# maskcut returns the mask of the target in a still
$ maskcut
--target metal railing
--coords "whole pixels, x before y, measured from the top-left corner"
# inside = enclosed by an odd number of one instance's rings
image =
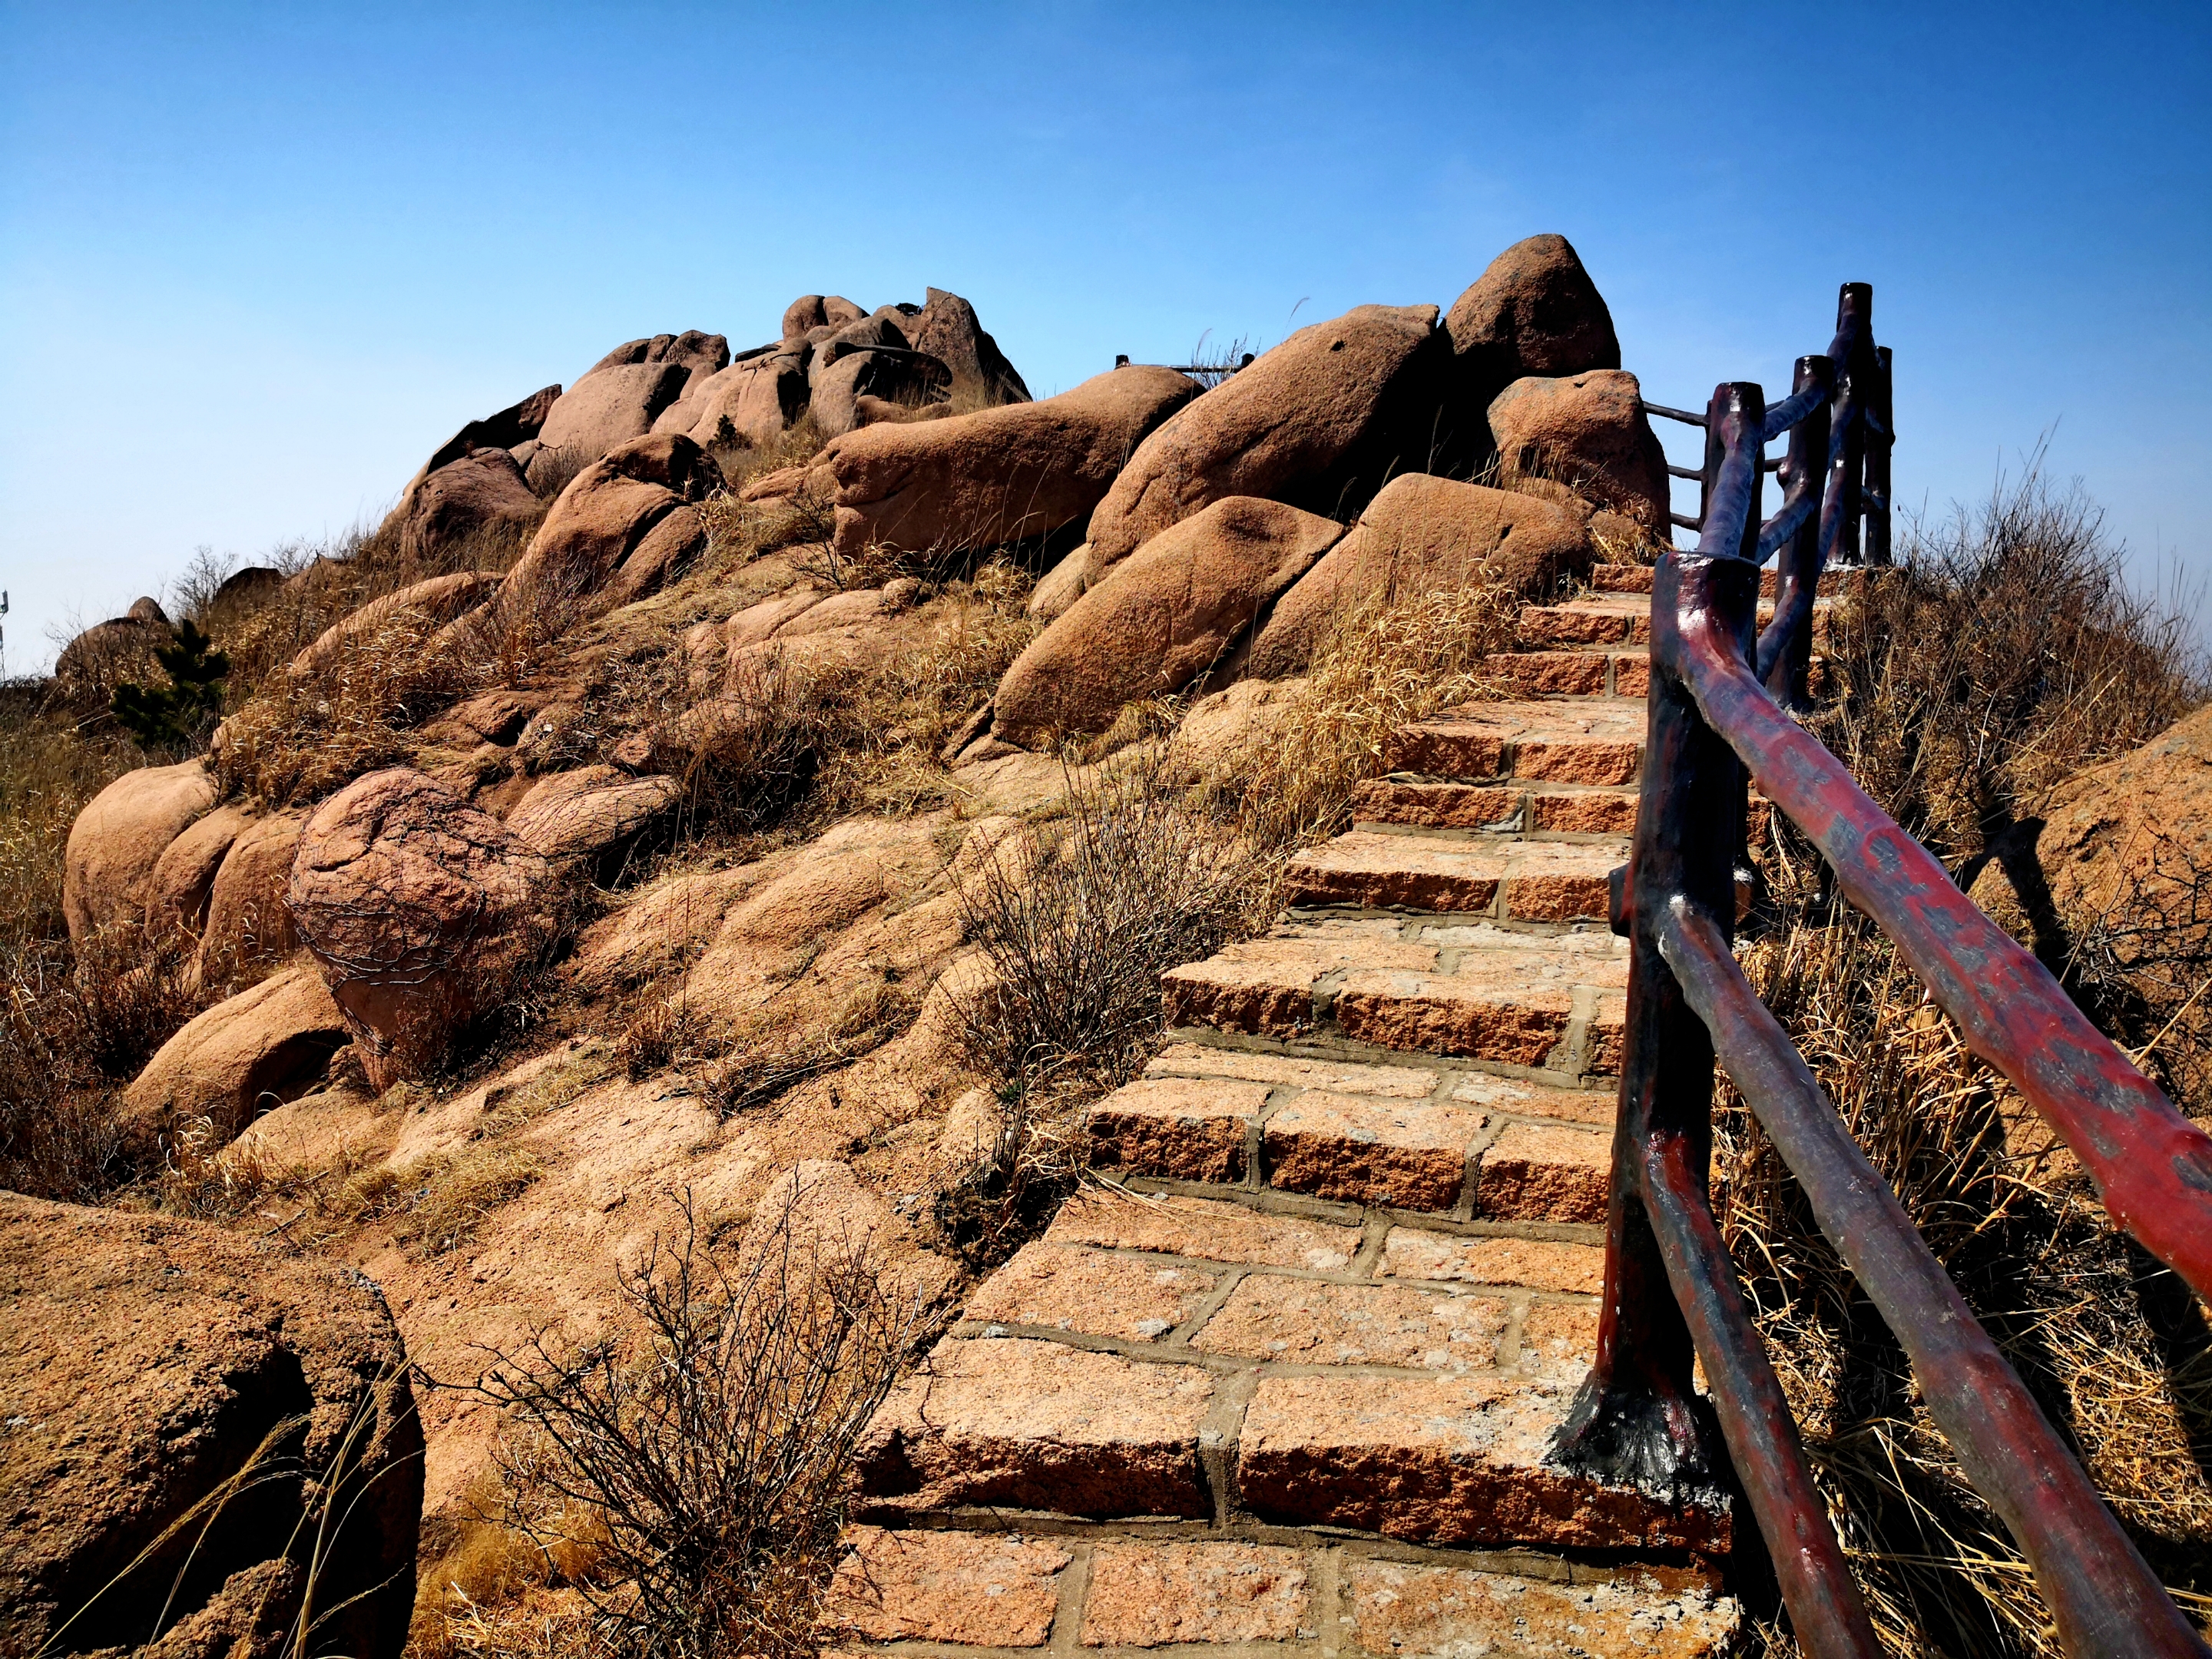
[[[1940,864],[1860,791],[1845,769],[1781,706],[1803,695],[1802,649],[1821,568],[1862,516],[1883,522],[1866,551],[1887,557],[1887,365],[1871,343],[1869,290],[1847,285],[1830,356],[1799,360],[1792,396],[1770,408],[1757,384],[1722,384],[1708,407],[1699,544],[1663,554],[1654,580],[1647,746],[1632,863],[1616,875],[1613,927],[1632,940],[1626,1036],[1609,1205],[1604,1301],[1595,1364],[1548,1455],[1558,1465],[1686,1501],[1717,1501],[1733,1473],[1764,1537],[1802,1649],[1821,1659],[1881,1651],[1808,1468],[1796,1425],[1748,1314],[1709,1202],[1711,1099],[1717,1060],[1802,1186],[1815,1219],[1898,1339],[1938,1428],[2029,1562],[2064,1650],[2075,1656],[2203,1656],[2210,1651],[2168,1596],[1856,1142],[1732,954],[1736,870],[1745,848],[1748,780],[1819,848],[1847,899],[1877,923],[1982,1057],[2002,1073],[2078,1155],[2116,1224],[2212,1300],[2212,1143],[2087,1021],[2043,966],[1968,901]],[[1783,507],[1762,522],[1763,447],[1788,431]],[[1762,558],[1784,549],[1777,617],[1754,635]],[[1692,1388],[1692,1356],[1705,1366],[1707,1396]],[[1826,482],[1814,515],[1814,457]]]

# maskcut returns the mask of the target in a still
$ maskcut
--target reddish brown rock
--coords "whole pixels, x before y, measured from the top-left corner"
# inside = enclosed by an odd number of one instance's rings
[[[134,1139],[149,1146],[202,1118],[207,1120],[213,1149],[234,1139],[257,1116],[304,1093],[325,1075],[331,1055],[351,1037],[320,976],[307,967],[288,968],[196,1016],[166,1042],[124,1093],[125,1127]]]
[[[1562,376],[1621,367],[1620,349],[1607,306],[1571,244],[1557,234],[1539,234],[1506,249],[1454,303],[1445,319],[1464,395],[1475,411],[1483,409],[1508,384],[1524,376]]]
[[[836,1572],[823,1607],[824,1624],[877,1641],[916,1640],[999,1648],[1036,1648],[1046,1643],[1058,1604],[1060,1577],[1073,1558],[1063,1546],[1048,1540],[1026,1541],[1016,1536],[943,1531],[893,1531],[857,1526],[846,1534],[851,1553]]]
[[[836,508],[835,545],[840,552],[855,552],[872,544],[913,550],[981,549],[1036,538],[1079,524],[1093,511],[1146,434],[1199,393],[1198,383],[1167,369],[1130,368],[1100,374],[1053,398],[919,423],[884,423],[864,428],[832,441],[803,476],[802,487]]]
[[[54,669],[54,691],[60,702],[86,714],[106,713],[118,684],[158,684],[161,670],[155,653],[174,643],[175,635],[170,621],[156,600],[142,596],[123,617],[107,619],[82,631],[59,650]]]
[[[141,768],[127,773],[106,787],[80,811],[71,827],[64,851],[63,905],[71,940],[79,940],[95,929],[143,923],[156,893],[155,872],[164,854],[191,823],[216,805],[216,789],[203,762],[197,759],[170,766]]]
[[[1338,319],[1304,328],[1164,424],[1138,448],[1092,517],[1089,538],[1098,569],[1109,570],[1154,536],[1216,501],[1232,495],[1261,496],[1339,519],[1362,507],[1389,476],[1425,465],[1449,366],[1449,339],[1436,328],[1436,307],[1363,306]]]
[[[1341,1272],[1360,1248],[1360,1230],[1301,1218],[1270,1214],[1222,1200],[1171,1195],[1145,1196],[1085,1188],[1064,1204],[1047,1235],[1048,1242],[1146,1251],[1214,1261],[1303,1268],[1317,1272]]]
[[[1385,1244],[1382,1271],[1394,1278],[1451,1281],[1496,1286],[1520,1286],[1547,1291],[1595,1293],[1602,1288],[1603,1250],[1596,1247],[1504,1237],[1461,1237],[1402,1225],[1393,1229]]]
[[[328,671],[351,651],[367,646],[388,629],[405,629],[415,651],[439,628],[489,601],[501,588],[501,577],[489,573],[465,571],[430,578],[368,602],[333,623],[293,659],[289,672],[299,678]]]
[[[703,448],[763,445],[772,441],[807,412],[811,397],[807,349],[775,349],[733,364],[698,383],[693,393],[656,422],[657,429],[672,429],[672,422],[688,414],[693,418],[684,430]]]
[[[1507,1126],[1481,1156],[1477,1177],[1477,1213],[1492,1218],[1565,1223],[1595,1223],[1605,1218],[1611,1162],[1609,1137],[1580,1128],[1517,1123]]]
[[[222,1227],[151,1215],[49,1204],[0,1193],[0,1383],[11,1419],[0,1441],[0,1647],[12,1652],[151,1651],[165,1655],[289,1652],[313,1553],[319,1551],[312,1650],[398,1659],[414,1601],[424,1443],[410,1393],[406,1355],[380,1292],[353,1269],[258,1243]],[[191,1525],[194,1509],[249,1466],[269,1436],[262,1476],[223,1507],[218,1525]]]
[[[301,939],[284,903],[293,860],[307,814],[304,810],[255,817],[240,831],[213,880],[202,940],[203,963],[218,979],[240,974],[257,963],[280,959],[297,949]]]
[[[1192,1341],[1200,1351],[1273,1361],[1316,1364],[1380,1365],[1455,1371],[1492,1367],[1508,1322],[1506,1304],[1491,1297],[1443,1296],[1389,1285],[1334,1284],[1261,1273],[1245,1277]]]
[[[1094,1548],[1079,1640],[1085,1647],[1152,1648],[1182,1643],[1220,1644],[1289,1641],[1311,1634],[1311,1583],[1304,1556],[1292,1548],[1237,1542],[1103,1542]]]
[[[1269,1183],[1278,1188],[1349,1201],[1437,1212],[1449,1211],[1458,1201],[1465,1182],[1468,1153],[1485,1121],[1480,1112],[1448,1104],[1309,1092],[1292,1099],[1273,1113],[1263,1131]]]
[[[1028,1340],[945,1340],[934,1350],[925,1371],[900,1383],[875,1417],[856,1452],[863,1491],[872,1498],[904,1499],[929,1506],[990,1504],[1099,1516],[1158,1515],[1202,1517],[1212,1512],[1200,1470],[1199,1432],[1217,1386],[1211,1374],[1190,1365],[1139,1364],[1114,1356]]]
[[[532,488],[542,495],[620,446],[652,433],[659,416],[682,398],[695,380],[704,380],[728,366],[731,356],[725,338],[692,331],[629,342],[611,352],[554,402],[544,418],[526,473]]]
[[[1129,1175],[1163,1176],[1196,1181],[1231,1183],[1243,1178],[1247,1131],[1265,1103],[1268,1091],[1261,1085],[1146,1079],[1124,1086],[1091,1108],[1087,1120],[1094,1160]]]
[[[1284,597],[1256,638],[1247,672],[1263,679],[1303,672],[1336,621],[1365,604],[1486,583],[1498,584],[1524,597],[1538,597],[1590,567],[1594,551],[1580,514],[1529,495],[1414,473],[1395,477],[1376,495],[1352,530]]]
[[[220,867],[240,833],[254,822],[250,811],[236,805],[223,805],[198,819],[176,837],[156,861],[149,879],[148,912],[154,927],[177,926],[194,933],[201,933],[206,919],[210,891]]]
[[[454,1029],[501,1004],[521,974],[538,962],[556,933],[551,873],[544,857],[490,817],[419,773],[392,768],[360,779],[317,809],[302,831],[287,894],[287,905],[361,1048],[364,1070],[379,1090],[413,1073],[441,1054]]]
[[[501,619],[579,617],[596,615],[650,592],[704,538],[696,519],[678,520],[675,542],[652,538],[657,526],[723,486],[720,468],[696,443],[678,434],[657,434],[620,444],[577,475],[555,503],[523,557],[508,574],[499,603]]]
[[[411,484],[394,514],[400,548],[406,556],[428,561],[471,542],[491,544],[519,541],[544,514],[544,504],[527,485],[522,469],[506,448],[482,448],[450,461]]]
[[[1036,748],[1060,733],[1103,731],[1127,702],[1180,692],[1219,663],[1261,613],[1312,567],[1344,532],[1341,525],[1277,502],[1239,495],[1218,501],[1158,535],[1110,570],[1024,650],[1002,678],[994,698],[994,732],[1006,741]]]
[[[1158,1340],[1187,1321],[1219,1282],[1218,1274],[1195,1268],[1042,1241],[1026,1245],[1012,1261],[994,1273],[963,1309],[963,1318],[981,1323],[1059,1329],[1134,1340]]]
[[[1031,396],[1022,379],[988,332],[983,330],[972,305],[960,296],[930,287],[925,290],[925,304],[905,322],[902,328],[912,348],[942,361],[951,372],[952,396],[969,404],[1007,404],[1029,402]]]
[[[805,295],[793,301],[785,313],[781,323],[781,336],[787,341],[804,337],[810,330],[824,326],[842,326],[862,319],[867,313],[849,300],[836,295]]]
[[[1491,404],[1487,416],[1504,473],[1546,477],[1564,482],[1583,499],[1625,515],[1656,536],[1668,532],[1670,495],[1666,455],[1642,410],[1638,381],[1625,371],[1610,368],[1559,378],[1526,377],[1511,382]]]
[[[562,387],[557,384],[544,387],[494,415],[465,423],[453,437],[434,452],[417,476],[418,479],[476,452],[489,449],[509,451],[536,440],[554,403],[562,395]]]
[[[599,864],[618,860],[637,838],[681,800],[683,787],[675,779],[659,775],[635,778],[611,766],[593,766],[543,778],[526,793],[505,820],[508,830],[551,860],[581,860]]]
[[[886,347],[851,351],[832,357],[820,354],[810,375],[810,407],[819,428],[832,438],[866,424],[860,408],[862,401],[909,409],[945,401],[951,382],[949,372],[940,360],[926,354]]]
[[[1516,1652],[1564,1656],[1601,1656],[1603,1659],[1705,1659],[1730,1650],[1740,1623],[1736,1605],[1692,1574],[1676,1574],[1672,1583],[1656,1572],[1629,1570],[1602,1582],[1553,1583],[1459,1567],[1373,1559],[1356,1559],[1346,1563],[1347,1622],[1361,1651],[1386,1659],[1408,1654],[1453,1655]]]

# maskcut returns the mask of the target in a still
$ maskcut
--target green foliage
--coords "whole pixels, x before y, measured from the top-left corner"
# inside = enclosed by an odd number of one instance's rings
[[[143,687],[128,682],[117,686],[111,708],[116,720],[144,749],[173,750],[191,748],[222,714],[225,681],[231,669],[228,654],[211,649],[211,641],[186,618],[174,644],[157,648],[155,659],[172,683],[167,688]]]

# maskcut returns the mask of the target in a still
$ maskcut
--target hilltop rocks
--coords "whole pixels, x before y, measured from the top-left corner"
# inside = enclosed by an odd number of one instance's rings
[[[1621,367],[1620,349],[1607,307],[1571,244],[1563,236],[1540,234],[1506,248],[1454,303],[1445,319],[1464,395],[1480,410],[1512,381],[1527,376],[1560,377]]]
[[[880,347],[852,351],[838,356],[810,377],[811,406],[817,423],[826,434],[836,437],[865,423],[859,407],[862,399],[876,400],[907,409],[943,400],[951,386],[948,368],[933,356],[896,348]]]
[[[725,337],[692,331],[629,342],[608,354],[553,404],[544,422],[526,471],[532,489],[541,495],[627,441],[650,434],[659,416],[684,396],[696,377],[702,379],[726,368],[732,360]]]
[[[1154,428],[1199,394],[1198,383],[1165,368],[1130,367],[1099,374],[1058,397],[922,422],[871,425],[833,441],[803,475],[803,488],[832,504],[836,514],[835,548],[848,555],[874,543],[901,549],[949,550],[985,548],[1047,534],[1082,521],[1105,495],[1125,463]]]
[[[1593,558],[1585,512],[1526,495],[1413,473],[1396,478],[1377,495],[1358,522],[1282,599],[1255,639],[1247,672],[1256,678],[1279,678],[1303,672],[1334,623],[1375,597],[1456,589],[1478,582],[1498,582],[1525,597],[1540,597],[1565,577],[1586,572]]]
[[[1061,732],[1103,731],[1127,702],[1181,690],[1224,657],[1263,609],[1291,587],[1345,532],[1343,526],[1278,502],[1230,496],[1161,533],[1115,568],[1027,647],[1002,678],[994,701],[994,735],[1032,748]]]
[[[688,398],[685,406],[696,409],[695,419],[684,430],[702,448],[738,441],[754,446],[769,444],[806,413],[811,392],[808,372],[811,349],[803,340],[747,357],[704,380],[695,406]],[[665,416],[657,429],[673,429]]]
[[[620,444],[577,477],[558,498],[528,550],[509,573],[501,599],[501,612],[514,617],[598,614],[651,592],[704,541],[704,531],[695,514],[684,514],[655,539],[649,539],[664,521],[723,486],[720,468],[693,441],[677,434],[653,434]]]
[[[786,342],[802,337],[811,330],[825,326],[838,327],[860,320],[868,314],[849,300],[836,295],[805,295],[794,301],[785,313],[781,325],[781,337]]]
[[[927,287],[923,306],[902,328],[911,348],[943,362],[950,371],[953,398],[983,404],[1024,404],[1031,399],[1027,386],[988,332],[983,330],[972,304],[958,295]]]
[[[118,777],[82,809],[71,826],[64,853],[64,911],[73,942],[101,927],[144,922],[155,893],[155,872],[163,854],[189,824],[216,805],[217,791],[203,763],[197,759],[169,766],[141,768]]]
[[[1488,421],[1505,474],[1556,478],[1590,503],[1626,515],[1656,535],[1668,527],[1670,493],[1665,453],[1642,410],[1636,376],[1614,369],[1592,371],[1564,378],[1523,377],[1510,383],[1489,406]]]
[[[57,1205],[0,1193],[0,1384],[13,1421],[0,1439],[0,1650],[62,1655],[142,1650],[163,1659],[283,1652],[303,1607],[312,1552],[322,1552],[313,1589],[313,1652],[398,1659],[410,1618],[423,1480],[422,1443],[399,1336],[379,1291],[354,1270],[260,1244],[220,1226],[143,1214]],[[270,1437],[258,1473],[206,1528],[188,1524],[189,1513],[248,1465]]]
[[[529,487],[521,465],[507,448],[487,447],[442,465],[412,485],[394,515],[401,551],[410,557],[428,558],[478,537],[517,536],[536,522],[544,511],[543,503]]]
[[[64,702],[88,712],[105,712],[117,684],[127,681],[142,683],[158,670],[154,653],[173,643],[174,634],[168,617],[156,600],[149,596],[139,598],[123,616],[106,620],[83,630],[62,648],[57,658],[54,676],[56,693]]]
[[[483,449],[513,450],[537,439],[554,404],[562,396],[562,387],[557,383],[538,390],[516,404],[483,419],[469,422],[431,455],[417,477],[422,478],[460,459]]]
[[[322,805],[303,829],[287,893],[287,904],[360,1048],[368,1078],[380,1091],[434,1060],[454,1029],[502,1002],[520,975],[539,959],[556,933],[550,871],[544,858],[499,823],[417,771],[398,767],[365,775]]]
[[[1301,330],[1155,430],[1131,458],[1091,519],[1089,538],[1097,568],[1104,572],[1161,531],[1226,495],[1263,496],[1328,515],[1361,506],[1389,473],[1425,465],[1451,362],[1449,338],[1436,329],[1437,307],[1362,306],[1340,318]]]
[[[308,968],[288,969],[197,1015],[166,1042],[124,1093],[125,1133],[144,1145],[193,1119],[206,1118],[217,1146],[230,1142],[260,1113],[300,1095],[325,1075],[331,1055],[351,1038],[322,979]]]

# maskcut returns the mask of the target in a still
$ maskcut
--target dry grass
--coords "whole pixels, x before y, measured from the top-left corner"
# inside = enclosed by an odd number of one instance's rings
[[[1520,606],[1509,590],[1472,586],[1462,589],[1375,598],[1341,618],[1321,648],[1290,712],[1207,783],[1232,803],[1243,833],[1255,848],[1294,849],[1326,840],[1350,826],[1352,798],[1358,784],[1382,774],[1384,742],[1394,727],[1455,705],[1504,696],[1482,676],[1484,660],[1510,646]]]
[[[2002,1080],[1975,1060],[1884,940],[1855,916],[1838,912],[1793,927],[1744,952],[1753,986],[1790,1030],[1854,1134],[2151,1561],[2184,1597],[2212,1590],[2212,1360],[2200,1311],[2169,1273],[2113,1237],[2044,1135],[2020,1133],[2025,1110]],[[1724,1090],[1715,1149],[1723,1229],[1852,1564],[1889,1651],[1905,1655],[2057,1655],[2028,1568],[2005,1529],[1971,1488],[1922,1402],[1894,1340],[1812,1220],[1800,1191],[1738,1099]]]
[[[894,1286],[866,1243],[830,1235],[802,1217],[796,1188],[780,1212],[757,1217],[734,1262],[717,1259],[692,1225],[637,1270],[618,1277],[625,1323],[639,1334],[571,1349],[543,1337],[500,1357],[477,1389],[509,1414],[501,1460],[508,1533],[530,1541],[574,1596],[564,1622],[541,1594],[526,1620],[556,1642],[588,1632],[592,1650],[657,1656],[815,1656],[823,1593],[835,1565],[854,1445],[924,1330],[920,1305]],[[447,1640],[417,1638],[417,1651],[469,1651],[469,1625],[495,1622],[447,1596]],[[508,1555],[501,1564],[514,1578],[538,1576]]]

